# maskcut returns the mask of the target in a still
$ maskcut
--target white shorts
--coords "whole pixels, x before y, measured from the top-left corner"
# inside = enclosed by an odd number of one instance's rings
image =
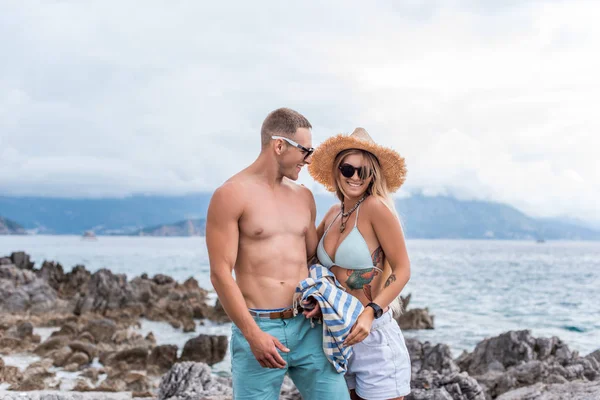
[[[397,323],[392,317],[390,310],[373,322],[370,334],[361,342],[353,346],[353,354],[349,360],[348,369],[345,375],[347,385],[350,390],[354,389],[361,398],[371,400],[385,400],[408,395],[410,391],[411,371],[410,357],[401,331]]]

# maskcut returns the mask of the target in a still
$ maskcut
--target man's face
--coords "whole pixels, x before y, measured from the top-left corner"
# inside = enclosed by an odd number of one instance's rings
[[[302,167],[311,162],[313,156],[306,157],[306,152],[301,149],[291,145],[287,145],[287,149],[282,160],[281,166],[283,171],[283,175],[292,180],[297,180]],[[292,140],[297,143],[308,149],[312,147],[312,137],[311,130],[307,128],[298,128]]]

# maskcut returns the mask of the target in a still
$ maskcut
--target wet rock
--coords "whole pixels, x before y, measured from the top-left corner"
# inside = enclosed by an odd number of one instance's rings
[[[67,363],[64,367],[64,371],[69,372],[75,372],[79,370],[79,365],[76,363]]]
[[[148,359],[148,364],[156,367],[155,371],[158,374],[162,374],[169,370],[177,360],[177,346],[173,345],[160,345],[153,348]]]
[[[402,330],[432,329],[434,329],[434,317],[429,314],[428,307],[423,309],[412,309],[404,312],[396,319],[399,325]]]
[[[72,390],[72,391],[79,392],[86,392],[93,391],[94,387],[89,384],[87,380],[81,379],[77,379],[75,385]]]
[[[80,376],[88,378],[93,382],[97,382],[100,374],[100,370],[96,368],[90,367],[81,372]]]
[[[171,277],[163,274],[158,274],[153,277],[152,281],[158,285],[164,285],[173,284],[175,280]]]
[[[24,391],[43,390],[47,388],[45,381],[46,378],[54,377],[55,373],[47,371],[52,365],[52,360],[46,359],[30,364],[23,373],[23,379],[9,387],[9,390],[20,391]]]
[[[231,321],[229,317],[226,313],[222,306],[222,305],[218,298],[215,305],[212,309],[209,315],[209,318],[214,321],[220,323],[230,322]]]
[[[190,361],[203,362],[212,365],[223,360],[227,348],[228,342],[226,336],[207,335],[201,334],[198,337],[188,340],[184,346],[180,360],[181,361]]]
[[[90,332],[84,332],[77,336],[77,340],[81,342],[94,344],[93,343],[95,342],[95,338],[93,336]]]
[[[35,353],[41,356],[44,356],[50,352],[61,348],[66,346],[69,341],[69,338],[64,336],[58,336],[54,337],[51,337],[41,344],[35,348],[34,353]]]
[[[21,323],[17,326],[17,335],[20,339],[24,339],[29,338],[34,335],[33,334],[33,325],[30,321],[26,321]]]
[[[81,352],[87,355],[87,356],[90,360],[96,357],[98,351],[95,345],[94,344],[78,341],[72,341],[74,342],[70,342],[68,346],[70,347],[73,352]]]
[[[96,319],[88,322],[82,330],[82,332],[89,332],[93,336],[96,343],[103,342],[110,342],[113,336],[117,330],[117,326],[115,322],[111,320],[107,319]]]
[[[14,351],[16,349],[18,349],[22,347],[22,340],[17,338],[11,337],[4,337],[0,338],[0,349],[6,349],[4,350],[10,353]]]
[[[4,383],[15,384],[23,380],[23,375],[18,368],[19,367],[5,365],[4,359],[0,358],[0,383]]]
[[[78,331],[77,323],[73,322],[65,322],[58,331],[53,332],[50,337],[62,336],[66,337],[71,338],[77,335]]]
[[[89,356],[85,353],[77,351],[70,355],[70,356],[66,362],[67,365],[71,364],[75,364],[79,367],[85,364],[88,364],[91,360]]]
[[[65,346],[61,348],[53,351],[49,353],[47,353],[47,357],[51,358],[53,361],[53,365],[57,367],[62,367],[66,365],[68,360],[72,353],[72,351],[69,346]]]
[[[104,358],[103,359],[102,355],[100,361],[105,365],[109,366],[113,366],[123,361],[127,365],[129,369],[145,369],[147,365],[148,355],[148,349],[144,347],[138,347],[136,348],[128,349],[113,353]]]
[[[210,368],[206,364],[193,362],[182,362],[174,365],[169,372],[165,374],[161,380],[158,395],[158,400],[194,400],[212,396],[232,396],[232,388],[219,382],[212,376]]]
[[[30,256],[24,252],[13,252],[10,257],[10,258],[15,266],[20,269],[31,270],[33,270],[34,264],[34,263],[30,261]]]
[[[183,321],[183,331],[187,333],[188,332],[194,332],[196,328],[196,326],[195,322],[191,319],[188,319]]]

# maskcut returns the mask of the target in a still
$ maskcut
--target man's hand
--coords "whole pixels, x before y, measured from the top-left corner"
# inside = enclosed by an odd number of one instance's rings
[[[362,341],[369,335],[374,317],[373,309],[370,307],[366,307],[360,315],[357,320],[343,344],[345,346],[349,346],[353,345]]]
[[[314,298],[311,298],[310,304],[314,304],[314,308],[311,310],[304,310],[303,313],[307,319],[312,318],[321,318],[322,314],[321,312],[320,305]]]
[[[286,353],[291,351],[283,345],[277,338],[265,332],[261,331],[255,335],[248,339],[251,350],[256,359],[263,368],[285,368],[286,363],[277,350],[278,349]]]

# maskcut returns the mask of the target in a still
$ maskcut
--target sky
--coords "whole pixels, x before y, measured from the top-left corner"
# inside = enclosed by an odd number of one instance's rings
[[[600,123],[598,109],[600,102],[600,3],[593,1],[451,1],[379,1],[280,2],[114,1],[0,1],[0,194],[63,197],[120,197],[141,193],[174,195],[212,190],[255,159],[260,149],[260,124],[271,110],[284,106],[298,110],[313,124],[313,146],[336,133],[351,133],[356,126],[364,127],[378,143],[392,147],[405,157],[409,175],[398,196],[419,193],[504,202],[536,217],[570,217],[600,225]],[[299,181],[318,192],[323,190],[304,170]]]

